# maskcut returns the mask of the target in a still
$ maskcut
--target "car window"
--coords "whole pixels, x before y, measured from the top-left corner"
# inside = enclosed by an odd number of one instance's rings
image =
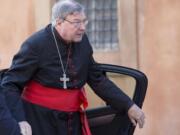
[[[108,72],[107,74],[106,72],[107,77],[117,85],[124,92],[132,99],[134,94],[136,83],[135,79],[134,78],[130,76],[117,73],[112,73]],[[89,104],[89,105],[88,109],[92,109],[94,108],[106,106],[106,103],[94,93],[88,85],[86,85],[86,91]]]

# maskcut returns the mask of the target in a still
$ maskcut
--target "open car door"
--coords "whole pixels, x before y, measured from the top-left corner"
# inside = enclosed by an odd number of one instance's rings
[[[99,107],[95,102],[95,105],[89,109],[87,109],[87,115],[92,133],[94,135],[133,135],[135,128],[132,124],[127,115],[125,112],[118,112],[113,109],[108,105],[100,103]],[[147,86],[148,80],[147,82],[147,77],[141,72],[137,70],[125,67],[112,65],[103,64],[99,64],[99,70],[103,71],[104,74],[112,81],[124,91],[140,108],[142,107],[146,92]],[[93,100],[97,100],[95,99],[90,99]],[[126,89],[125,91],[123,90]]]

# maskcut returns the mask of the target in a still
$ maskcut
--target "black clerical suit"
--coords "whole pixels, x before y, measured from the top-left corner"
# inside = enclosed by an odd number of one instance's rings
[[[22,93],[23,89],[30,80],[33,80],[43,85],[48,87],[59,88],[63,89],[63,82],[60,82],[59,78],[62,77],[63,72],[61,67],[59,58],[56,46],[53,37],[50,24],[45,28],[34,34],[24,42],[19,52],[14,56],[12,64],[9,70],[5,75],[2,81],[1,85],[3,88],[7,97],[7,104],[11,111],[13,116],[17,121],[26,120],[29,122],[32,127],[33,135],[67,135],[67,120],[69,115],[64,112],[50,109],[24,101],[24,109],[23,108],[22,101],[19,95]],[[67,44],[59,35],[55,29],[54,29],[62,59],[64,65],[68,64],[66,73],[70,80],[67,84],[67,87],[71,89],[75,88],[79,88],[83,87],[87,82],[95,93],[113,107],[119,110],[123,110],[127,111],[133,103],[122,91],[109,80],[99,71],[97,70],[96,63],[93,58],[93,52],[90,44],[86,35],[83,36],[82,41],[77,43]],[[79,118],[79,112],[71,114],[72,120],[70,130],[71,128],[72,135],[81,135],[81,124]],[[67,57],[69,51],[69,59],[67,63]],[[25,115],[23,111],[25,109]]]
[[[20,132],[20,128],[17,121],[13,118],[6,104],[6,102],[4,94],[1,87],[0,88],[0,134],[3,135],[21,135]],[[3,74],[5,71],[6,70],[1,70],[0,73],[0,83],[2,79],[3,78]]]
[[[17,122],[11,115],[8,108],[7,108],[4,95],[1,90],[0,95],[0,134],[3,135],[21,135],[20,133],[20,129],[18,124]]]

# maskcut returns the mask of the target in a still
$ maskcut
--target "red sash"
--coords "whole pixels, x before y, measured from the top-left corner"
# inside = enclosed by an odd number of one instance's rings
[[[24,89],[22,96],[23,99],[29,102],[42,106],[46,107],[50,109],[55,109],[60,111],[71,112],[75,112],[79,111],[81,114],[82,131],[83,135],[91,135],[90,129],[89,128],[88,121],[84,110],[87,108],[88,104],[84,88],[80,89],[72,89],[74,90],[68,89],[66,90],[62,89],[46,87],[34,81],[31,81]]]

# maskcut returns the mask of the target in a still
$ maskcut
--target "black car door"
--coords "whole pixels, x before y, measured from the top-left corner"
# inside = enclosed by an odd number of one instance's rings
[[[93,107],[93,108],[87,110],[87,115],[92,133],[94,135],[133,135],[133,133],[135,128],[132,124],[128,118],[127,114],[124,112],[116,112],[118,111],[112,109],[110,106],[105,104],[104,106]],[[141,72],[137,70],[125,67],[112,65],[103,64],[99,64],[99,70],[103,71],[104,74],[116,84],[119,86],[120,85],[118,84],[123,85],[123,81],[127,85],[124,87],[129,87],[128,93],[127,91],[124,92],[131,97],[130,98],[141,108],[142,107],[146,92],[147,86],[148,80],[147,82],[147,77]],[[127,82],[128,78],[132,78],[129,80],[134,80],[133,84],[131,81]],[[124,80],[120,83],[119,81],[120,79]],[[117,78],[114,81],[113,78]]]

